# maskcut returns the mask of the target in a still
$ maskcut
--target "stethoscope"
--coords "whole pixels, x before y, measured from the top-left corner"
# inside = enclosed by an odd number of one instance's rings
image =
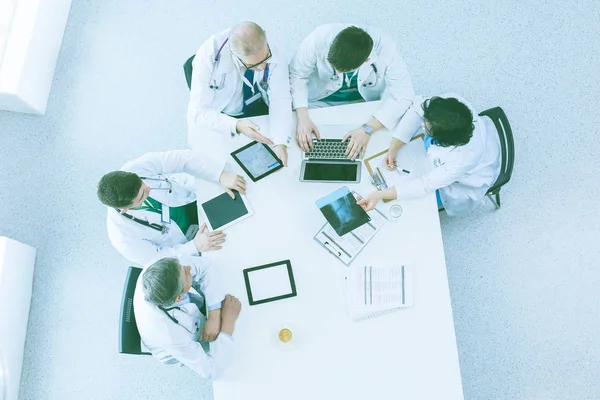
[[[213,62],[211,73],[209,81],[209,88],[213,90],[219,90],[223,89],[223,82],[225,77],[223,76],[220,84],[217,84],[215,77],[214,79],[215,74],[219,61],[221,52],[229,39],[228,37],[222,44],[219,48],[214,57]],[[269,67],[268,62],[264,71],[262,82],[260,84],[262,89],[266,91],[268,86],[267,79],[268,81]]]
[[[162,306],[158,306],[158,308],[164,312],[169,318],[172,321],[183,328],[188,332],[194,336],[194,332],[190,331],[187,327],[181,324],[180,323],[174,316],[169,313],[169,311],[176,310],[189,314],[190,313],[186,310],[178,306],[167,308],[163,308]],[[196,320],[194,323],[196,329],[195,333],[196,332],[200,331],[199,324]]]
[[[215,90],[221,90],[223,85],[223,79],[220,85],[218,84],[214,78],[214,76],[217,66],[219,62],[220,55],[222,50],[228,41],[228,37],[222,44],[216,53],[214,58],[210,77],[209,82],[209,88]]]
[[[363,87],[370,86],[375,86],[377,83],[378,78],[377,75],[378,70],[374,63],[371,63],[370,66],[373,72],[375,72],[375,81],[370,82],[361,84]],[[333,66],[332,67],[332,74],[330,78],[331,82],[338,82],[340,78],[339,75]]]
[[[169,232],[168,226],[155,223],[151,223],[147,221],[137,218],[130,214],[126,213],[121,213],[121,209],[114,209],[118,212],[124,217],[129,219],[139,224],[144,226],[155,230],[161,232],[161,234],[165,234]],[[168,190],[168,193],[172,193],[172,184],[168,178],[157,178],[139,177],[143,180],[148,180],[166,182],[169,187],[162,188],[164,187],[152,188],[150,189],[154,190]]]

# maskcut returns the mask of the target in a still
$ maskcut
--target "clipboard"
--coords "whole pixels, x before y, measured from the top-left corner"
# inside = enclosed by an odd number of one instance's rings
[[[377,189],[379,191],[383,190],[381,187],[375,184],[374,173],[378,167],[375,163],[374,159],[375,160],[379,158],[389,151],[389,148],[388,148],[368,158],[364,159],[364,163],[369,173],[369,175],[372,179],[372,183]],[[412,141],[424,138],[423,133],[415,136],[410,140]],[[391,199],[383,199],[384,203],[387,203],[394,200]]]
[[[342,237],[338,236],[329,223],[326,223],[317,233],[313,238],[318,243],[326,250],[348,267],[372,238],[377,234],[388,219],[381,211],[375,209],[368,212],[371,219],[368,223],[348,233]]]
[[[386,149],[368,158],[364,159],[364,163],[369,173],[369,175],[372,179],[372,183],[376,188],[378,191],[382,191],[383,189],[379,186],[375,184],[374,175],[374,171],[376,170],[377,166],[373,165],[372,167],[370,162],[374,162],[374,160],[379,158],[387,153],[389,149]],[[387,203],[393,200],[390,199],[383,199],[383,203]]]

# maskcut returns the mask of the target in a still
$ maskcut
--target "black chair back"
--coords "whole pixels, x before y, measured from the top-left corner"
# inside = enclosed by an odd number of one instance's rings
[[[495,107],[484,111],[479,114],[481,116],[487,116],[493,121],[499,136],[501,148],[501,155],[502,157],[500,173],[495,183],[488,191],[489,194],[495,194],[499,193],[501,187],[510,181],[512,174],[514,163],[515,152],[514,149],[514,141],[511,127],[504,111],[499,107]]]
[[[142,352],[141,345],[141,338],[136,323],[133,307],[133,299],[137,281],[142,270],[141,268],[130,266],[127,272],[125,283],[122,296],[120,315],[119,328],[118,349],[120,354],[143,355],[149,355],[152,353]]]
[[[185,62],[183,66],[185,77],[187,83],[188,89],[191,89],[191,84],[193,68],[192,64],[195,57],[195,55],[193,55]]]

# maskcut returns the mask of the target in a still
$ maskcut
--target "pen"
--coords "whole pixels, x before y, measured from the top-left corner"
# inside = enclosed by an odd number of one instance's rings
[[[410,171],[406,170],[407,169],[402,169],[401,171],[407,174],[410,174]]]

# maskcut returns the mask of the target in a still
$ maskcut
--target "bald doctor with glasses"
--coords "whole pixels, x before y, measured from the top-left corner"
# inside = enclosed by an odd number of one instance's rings
[[[234,27],[213,35],[201,45],[193,61],[190,100],[188,108],[188,138],[190,142],[199,137],[211,140],[217,138],[221,140],[241,134],[271,146],[279,158],[287,165],[287,147],[291,141],[292,121],[291,99],[288,68],[283,48],[257,24],[252,22],[242,22]],[[249,119],[242,119],[269,114],[269,132]]]

